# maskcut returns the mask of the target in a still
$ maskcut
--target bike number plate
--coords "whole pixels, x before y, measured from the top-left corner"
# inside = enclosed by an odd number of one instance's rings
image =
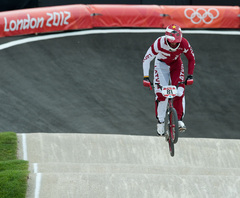
[[[176,86],[163,86],[162,89],[162,94],[164,97],[171,98],[175,97],[177,94],[177,90]]]

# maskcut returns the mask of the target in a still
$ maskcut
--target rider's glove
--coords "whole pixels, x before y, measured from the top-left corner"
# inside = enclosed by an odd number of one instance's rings
[[[144,77],[143,81],[143,85],[146,87],[150,87],[151,83],[150,79],[148,78],[150,77]]]
[[[192,85],[193,83],[193,75],[188,75],[185,81],[185,85]]]
[[[145,76],[143,80],[143,85],[146,87],[150,87],[151,90],[151,82],[148,76]]]
[[[177,96],[180,97],[182,96],[184,92],[184,88],[182,87],[178,87],[177,92]]]

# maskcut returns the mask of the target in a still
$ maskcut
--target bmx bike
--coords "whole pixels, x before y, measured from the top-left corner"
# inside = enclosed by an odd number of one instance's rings
[[[160,84],[156,84],[158,88],[160,88],[162,91],[162,95],[167,98],[168,98],[168,101],[166,113],[164,124],[164,128],[165,132],[164,135],[167,142],[168,142],[170,155],[173,157],[174,155],[174,143],[175,145],[178,141],[179,133],[178,123],[178,119],[177,112],[173,105],[173,99],[177,94],[178,87],[180,84],[184,84],[189,85],[193,84],[193,80],[191,79],[186,81],[180,82],[176,85],[178,86],[171,85],[165,86],[161,86]]]

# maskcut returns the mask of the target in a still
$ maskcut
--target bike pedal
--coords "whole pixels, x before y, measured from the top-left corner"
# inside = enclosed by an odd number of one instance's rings
[[[184,133],[186,130],[186,128],[179,128],[179,132]]]

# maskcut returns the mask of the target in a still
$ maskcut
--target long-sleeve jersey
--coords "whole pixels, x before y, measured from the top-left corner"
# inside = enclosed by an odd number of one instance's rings
[[[195,59],[193,50],[188,41],[184,38],[182,38],[180,45],[176,51],[171,51],[168,45],[167,45],[165,36],[161,37],[157,38],[147,51],[143,60],[143,72],[144,76],[149,76],[150,62],[156,57],[157,60],[164,62],[168,65],[170,66],[170,68],[180,64],[181,66],[182,62],[182,61],[180,57],[182,53],[184,53],[188,60],[188,75],[193,75],[195,64]]]

